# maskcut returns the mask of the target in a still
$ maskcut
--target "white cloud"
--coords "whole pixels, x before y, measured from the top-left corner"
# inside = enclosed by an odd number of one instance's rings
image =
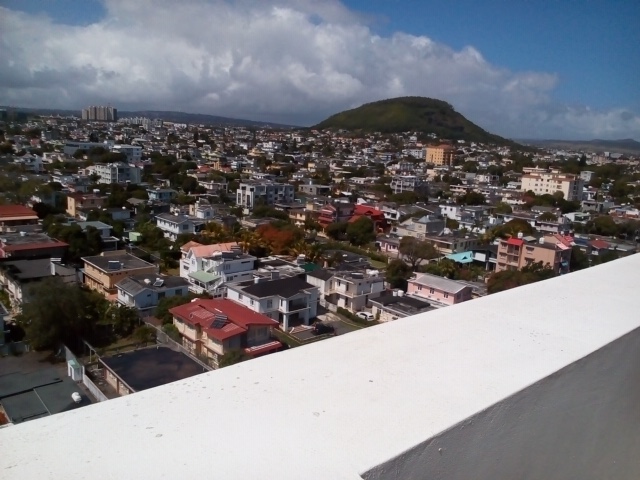
[[[569,108],[550,101],[558,80],[555,75],[544,72],[514,72],[489,63],[471,46],[458,51],[423,36],[414,36],[398,32],[388,37],[377,36],[368,26],[368,19],[336,1],[290,0],[257,2],[244,0],[234,2],[193,0],[178,2],[166,0],[107,0],[105,17],[97,23],[83,27],[57,24],[43,16],[34,16],[0,8],[0,103],[23,106],[79,108],[89,104],[110,103],[122,109],[168,109],[308,125],[338,111],[370,101],[402,95],[424,95],[449,101],[463,114],[490,131],[511,137],[634,137],[640,130],[640,117],[623,109],[597,113],[586,108]]]

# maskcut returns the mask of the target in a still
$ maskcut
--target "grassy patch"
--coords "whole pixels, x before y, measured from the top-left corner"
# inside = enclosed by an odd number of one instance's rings
[[[303,344],[292,336],[286,333],[279,329],[274,328],[272,331],[273,336],[278,340],[292,348],[302,345]]]

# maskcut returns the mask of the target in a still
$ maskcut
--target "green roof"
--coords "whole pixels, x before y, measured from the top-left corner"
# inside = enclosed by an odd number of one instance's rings
[[[306,263],[301,267],[303,268],[305,272],[310,272],[314,271],[319,268],[319,266],[313,263]]]
[[[195,271],[197,272],[190,273],[189,276],[190,277],[200,282],[205,283],[209,283],[220,278],[220,276],[209,273],[202,271]]]

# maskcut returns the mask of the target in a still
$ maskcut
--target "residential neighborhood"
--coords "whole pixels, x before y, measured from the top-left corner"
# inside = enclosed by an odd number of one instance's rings
[[[145,118],[122,118],[110,121],[54,116],[11,120],[5,115],[0,174],[0,353],[4,356],[47,349],[53,352],[74,381],[55,386],[66,391],[76,383],[81,405],[126,395],[212,370],[378,325],[445,308],[525,284],[567,274],[636,253],[640,240],[640,156],[610,152],[552,150],[528,146],[515,147],[441,138],[412,131],[401,134],[356,134],[343,130],[277,129],[178,123]],[[24,393],[40,387],[41,378],[24,385]]]

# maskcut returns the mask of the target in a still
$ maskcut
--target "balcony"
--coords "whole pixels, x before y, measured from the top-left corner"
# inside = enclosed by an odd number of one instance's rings
[[[459,479],[490,480],[578,478],[584,480],[640,478],[637,432],[640,397],[640,300],[634,280],[640,267],[640,254],[575,273],[299,347],[114,400],[0,429],[2,480],[33,478],[204,478],[214,473],[218,478],[339,479]],[[265,414],[265,405],[279,405],[286,398],[283,421],[274,423]],[[224,431],[225,449],[211,449],[211,433]],[[265,449],[265,444],[315,446],[295,449]],[[269,435],[247,435],[258,427],[266,428]],[[207,458],[207,462],[184,462],[193,456]]]

